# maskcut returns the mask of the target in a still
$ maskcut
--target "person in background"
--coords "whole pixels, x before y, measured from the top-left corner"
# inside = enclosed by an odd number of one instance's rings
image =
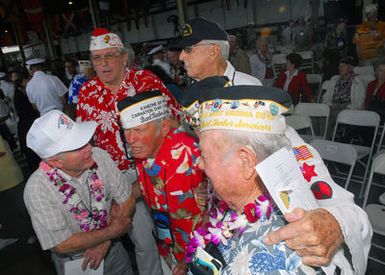
[[[27,147],[26,143],[26,139],[27,133],[36,118],[40,117],[38,111],[34,109],[32,105],[29,101],[26,92],[26,86],[30,78],[29,73],[24,70],[20,71],[16,70],[11,74],[15,74],[14,80],[15,90],[15,109],[19,119],[17,127],[18,133],[19,143],[20,141],[21,152],[25,154],[27,161],[29,170],[28,175],[32,174],[38,167],[40,159],[31,149]]]
[[[358,25],[357,25],[353,39],[353,43],[356,44],[357,55],[358,55],[361,64],[366,65],[371,65],[378,58],[384,58],[385,27],[385,21],[377,21],[378,5],[376,4],[371,4],[364,7],[364,22]]]
[[[7,211],[7,215],[13,217],[10,221],[0,215],[3,229],[5,230],[13,228],[16,232],[8,232],[15,234],[19,238],[21,238],[29,244],[33,244],[36,240],[33,234],[33,228],[26,208],[23,201],[24,179],[22,171],[20,167],[14,158],[12,153],[6,141],[5,141],[0,134],[0,199],[1,203],[6,205],[6,209],[1,209],[0,213],[3,214]]]
[[[232,64],[228,61],[229,53],[229,44],[227,38],[227,33],[216,23],[203,18],[197,18],[189,21],[184,28],[182,38],[174,44],[174,47],[182,49],[182,51],[179,57],[181,61],[183,61],[188,76],[198,81],[210,76],[222,75],[227,76],[230,81],[239,85],[252,83],[255,85],[263,85],[260,81],[252,76],[235,70]]]
[[[183,62],[180,61],[179,58],[181,51],[180,49],[176,48],[168,47],[167,54],[167,59],[171,66],[171,68],[170,75],[174,82],[178,84],[179,86],[184,87],[188,85],[191,81],[191,80],[187,75],[187,73],[183,66]]]
[[[274,79],[274,73],[272,63],[272,56],[269,50],[267,39],[263,37],[259,37],[256,43],[256,50],[254,54],[250,56],[251,75],[258,79],[262,82],[263,86],[272,86]]]
[[[152,65],[161,67],[169,76],[170,74],[171,67],[169,63],[164,60],[165,54],[165,50],[163,46],[164,45],[159,45],[150,50],[147,55],[151,57],[152,59]]]
[[[149,66],[145,67],[145,69],[150,71],[160,78],[164,84],[178,102],[179,102],[183,92],[182,88],[167,74],[166,73],[161,67],[157,66]]]
[[[117,168],[107,153],[99,148],[90,146],[89,142],[96,128],[96,122],[76,123],[63,113],[57,110],[53,110],[36,119],[27,135],[27,144],[42,160],[38,168],[29,178],[24,191],[24,201],[31,217],[32,223],[42,249],[51,251],[52,258],[58,275],[65,275],[65,264],[74,260],[83,258],[80,269],[97,269],[103,263],[105,275],[133,275],[129,257],[121,242],[116,238],[126,233],[131,222],[131,217],[135,209],[135,200],[123,174]]]
[[[228,35],[229,47],[229,59],[230,63],[234,66],[235,70],[238,71],[242,72],[246,74],[251,74],[251,71],[249,58],[245,51],[239,47],[237,40],[237,37],[234,35]]]
[[[32,77],[30,81],[27,84],[26,89],[28,98],[31,103],[36,110],[42,115],[51,110],[55,109],[63,111],[66,103],[66,99],[65,96],[68,91],[67,87],[63,83],[58,77],[45,73],[45,60],[40,58],[35,58],[27,61],[26,63]]]
[[[68,88],[70,84],[74,78],[78,73],[76,69],[76,64],[75,60],[68,58],[66,60],[65,58],[64,64],[66,80],[66,85]]]
[[[348,109],[359,110],[363,109],[365,100],[365,89],[363,84],[361,80],[354,74],[353,69],[355,62],[351,56],[348,56],[340,60],[339,65],[339,75],[333,76],[330,80],[330,84],[327,89],[322,98],[322,102],[328,104],[331,108],[331,112],[336,116],[341,110]]]
[[[145,92],[132,97],[128,97],[118,103],[118,107],[125,138],[131,149],[131,153],[135,159],[140,193],[138,197],[142,196],[151,212],[152,218],[155,225],[158,248],[163,261],[164,274],[170,274],[172,269],[173,275],[185,274],[187,266],[184,260],[189,235],[201,224],[206,209],[207,197],[207,186],[203,173],[199,170],[197,161],[201,155],[195,139],[184,132],[171,127],[170,118],[170,112],[165,97],[159,92]],[[146,110],[145,114],[140,110]]]
[[[334,75],[338,74],[338,70],[339,60],[347,56],[348,49],[349,47],[347,38],[346,25],[346,20],[343,18],[339,18],[333,27],[331,31],[327,33],[324,44],[324,50],[323,54],[324,60],[323,69],[324,79],[329,79]]]
[[[79,73],[74,76],[73,77],[69,86],[68,97],[68,103],[67,107],[66,112],[72,119],[76,119],[76,109],[78,101],[78,97],[79,91],[81,87],[87,80],[91,79],[95,76],[95,72],[92,67],[91,62],[87,60],[79,60],[79,69],[80,73]]]
[[[377,62],[375,71],[376,75],[376,79],[369,83],[367,89],[366,97],[365,102],[365,109],[368,110],[377,112],[381,117],[381,125],[385,120],[385,61]]]
[[[273,86],[283,89],[288,92],[292,98],[293,104],[296,105],[300,102],[313,102],[314,100],[313,92],[307,81],[305,73],[299,70],[302,60],[301,56],[295,53],[291,53],[286,57],[287,61],[286,66],[286,71],[281,72]]]

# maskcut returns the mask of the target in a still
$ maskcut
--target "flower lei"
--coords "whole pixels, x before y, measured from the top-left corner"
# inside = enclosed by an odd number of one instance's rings
[[[242,234],[247,224],[257,222],[260,218],[265,216],[270,219],[273,207],[268,196],[260,195],[255,201],[244,206],[242,214],[238,214],[231,210],[224,201],[219,201],[217,198],[213,199],[212,206],[208,212],[209,218],[209,222],[195,230],[195,231],[191,233],[191,238],[186,250],[186,261],[187,263],[191,262],[198,247],[200,247],[204,249],[209,242],[213,243],[215,245],[222,244],[227,245],[229,239],[230,239],[237,233]]]
[[[79,224],[82,231],[87,232],[107,227],[107,211],[105,207],[104,184],[98,177],[95,169],[92,170],[91,179],[88,183],[91,196],[91,209],[89,210],[86,208],[75,187],[68,183],[60,174],[57,168],[54,168],[42,161],[39,166],[46,174],[49,178],[63,195],[64,196],[63,203],[70,206],[70,212],[73,214],[74,218]]]

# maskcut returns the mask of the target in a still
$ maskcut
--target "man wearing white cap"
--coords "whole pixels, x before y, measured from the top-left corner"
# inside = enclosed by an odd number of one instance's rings
[[[68,89],[58,77],[48,74],[44,72],[45,66],[45,60],[40,58],[34,58],[26,62],[28,70],[29,70],[32,76],[31,80],[27,84],[26,89],[27,95],[34,108],[39,111],[40,115],[42,115],[52,110],[58,110],[63,111],[66,102],[65,95],[68,91]]]
[[[36,120],[27,134],[27,145],[39,155],[43,161],[27,182],[24,193],[24,200],[31,218],[34,229],[43,250],[51,249],[53,262],[59,275],[71,273],[64,273],[68,262],[76,259],[83,258],[78,264],[78,268],[87,268],[96,269],[103,263],[104,274],[132,274],[129,257],[121,243],[113,239],[126,233],[130,224],[130,217],[134,211],[135,201],[122,173],[118,170],[106,152],[98,148],[93,148],[88,142],[92,137],[96,127],[96,122],[76,123],[63,113],[56,109],[45,114]]]
[[[80,89],[77,108],[77,121],[96,121],[97,127],[94,136],[94,140],[97,146],[107,151],[120,169],[127,175],[130,184],[136,180],[136,175],[132,167],[133,163],[129,159],[125,145],[120,135],[119,116],[116,107],[117,102],[129,96],[133,96],[144,91],[159,90],[167,99],[167,103],[174,117],[178,119],[179,105],[160,79],[147,70],[138,70],[126,67],[128,55],[119,36],[104,29],[97,29],[92,33],[90,44],[91,60],[96,73],[96,77],[86,82]],[[159,274],[161,269],[155,241],[150,237],[143,238],[143,236],[151,236],[152,229],[151,220],[143,202],[138,201],[132,227],[129,233],[135,246],[138,269],[142,275]]]
[[[200,153],[195,139],[183,132],[171,127],[170,112],[165,99],[160,92],[145,92],[132,97],[128,97],[118,103],[118,107],[126,141],[130,145],[131,153],[135,159],[138,176],[138,184],[143,198],[150,210],[155,226],[155,230],[159,253],[162,257],[164,274],[171,274],[171,270],[173,275],[185,274],[187,267],[184,260],[189,236],[196,227],[200,226],[205,211],[207,187],[203,173],[199,170],[197,163]]]
[[[169,63],[165,61],[164,60],[164,54],[165,54],[163,45],[159,45],[150,50],[147,55],[152,57],[152,65],[161,67],[168,75],[170,75],[171,69],[171,67]]]

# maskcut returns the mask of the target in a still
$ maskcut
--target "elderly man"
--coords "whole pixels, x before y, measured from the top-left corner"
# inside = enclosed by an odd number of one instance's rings
[[[365,273],[372,231],[369,221],[365,212],[354,203],[352,194],[335,184],[318,153],[309,145],[305,143],[291,127],[286,127],[285,135],[290,142],[306,181],[315,188],[326,183],[327,189],[330,193],[323,194],[315,193],[316,197],[321,209],[316,211],[305,211],[299,208],[285,217],[290,224],[266,236],[265,244],[279,243],[281,240],[285,240],[287,245],[301,254],[304,263],[313,266],[324,266],[329,264],[332,260],[335,252],[342,247],[344,241],[352,257],[353,268],[357,274]],[[197,112],[199,104],[197,99],[204,96],[211,88],[229,86],[227,79],[219,77],[211,77],[191,85],[184,93],[190,97],[196,94],[195,100],[190,98],[186,105],[188,112],[192,116],[191,122],[198,126],[201,118]],[[254,94],[264,93],[259,87],[255,87]]]
[[[91,60],[97,75],[83,85],[79,93],[77,109],[77,121],[97,121],[97,127],[94,136],[94,140],[97,146],[107,151],[118,166],[125,174],[131,183],[136,180],[136,174],[129,159],[124,142],[121,138],[119,127],[119,119],[116,107],[117,102],[129,96],[133,96],[144,91],[159,90],[167,98],[167,102],[175,117],[177,117],[179,105],[160,79],[147,70],[138,70],[126,67],[128,55],[119,36],[104,29],[98,29],[93,32],[90,43]],[[133,226],[129,233],[135,246],[137,263],[140,273],[146,275],[159,274],[161,267],[155,241],[151,238],[152,232],[151,219],[146,211],[143,201],[138,201],[133,221]]]
[[[196,18],[198,19],[193,19],[186,24],[182,33],[182,39],[172,46],[174,47],[183,49],[179,57],[184,63],[185,68],[189,77],[197,80],[201,80],[207,77],[219,75],[226,75],[231,81],[239,83],[239,85],[249,84],[256,85],[262,85],[260,81],[244,73],[236,71],[233,66],[228,60],[229,56],[229,44],[226,32],[217,24],[202,18]]]
[[[194,138],[185,133],[171,127],[170,114],[165,97],[159,92],[144,92],[133,97],[128,97],[117,104],[120,111],[120,117],[126,140],[129,145],[137,166],[139,188],[147,205],[150,209],[156,229],[159,253],[164,259],[165,274],[169,274],[171,269],[173,274],[185,274],[186,266],[184,261],[185,251],[190,233],[201,224],[206,203],[207,196],[199,190],[206,190],[206,185],[203,174],[198,168],[197,163],[200,153]]]
[[[189,252],[194,252],[202,245],[207,247],[210,242],[217,247],[223,260],[221,274],[281,274],[285,271],[292,274],[308,274],[310,267],[303,266],[299,255],[289,248],[289,244],[282,243],[276,244],[263,244],[262,239],[270,232],[282,227],[285,223],[283,216],[275,206],[261,179],[255,169],[256,165],[283,147],[291,149],[290,141],[285,137],[286,124],[282,113],[287,111],[291,104],[290,97],[280,89],[249,86],[233,87],[208,90],[199,99],[200,105],[200,144],[202,155],[199,165],[209,177],[217,195],[226,204],[213,205],[209,211],[210,223],[204,227],[194,232],[194,237],[189,245]],[[193,255],[194,268],[202,263],[196,259],[202,260],[199,251]],[[200,240],[205,240],[203,245]],[[322,212],[326,210],[314,210]]]
[[[29,71],[32,76],[31,80],[27,83],[26,89],[27,95],[29,100],[37,111],[42,115],[54,109],[62,111],[64,110],[65,102],[66,102],[65,95],[68,91],[67,87],[63,83],[58,77],[48,74],[44,72],[45,68],[45,59],[36,58],[27,61],[26,63]]]
[[[43,250],[50,249],[58,275],[62,275],[70,261],[83,257],[82,268],[98,269],[104,258],[104,274],[132,274],[129,257],[122,244],[114,238],[127,232],[135,205],[135,200],[131,193],[131,189],[127,184],[124,176],[117,168],[106,152],[98,148],[94,148],[88,143],[94,133],[96,126],[95,122],[76,123],[60,111],[52,110],[36,120],[29,131],[27,137],[27,146],[36,152],[43,160],[38,168],[28,180],[24,193],[24,200],[31,218],[34,229]]]

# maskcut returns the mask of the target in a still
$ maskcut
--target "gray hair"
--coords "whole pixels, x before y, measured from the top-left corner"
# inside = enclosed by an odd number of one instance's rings
[[[375,71],[375,75],[377,79],[378,77],[378,75],[379,67],[384,65],[385,67],[385,60],[380,60],[376,62],[374,62]]]
[[[228,139],[229,144],[232,146],[224,156],[224,161],[229,161],[231,156],[239,147],[248,146],[252,148],[255,153],[259,163],[283,147],[291,148],[290,140],[284,135],[272,134],[255,132],[251,132],[230,130],[222,130],[224,137]]]
[[[124,48],[126,53],[127,51],[128,57],[127,66],[133,65],[131,64],[134,62],[135,56],[135,52],[132,46],[130,45],[132,44],[127,44],[125,48]]]
[[[224,60],[228,60],[229,56],[229,42],[226,40],[201,40],[205,43],[218,45],[219,46],[221,51],[221,55]]]

